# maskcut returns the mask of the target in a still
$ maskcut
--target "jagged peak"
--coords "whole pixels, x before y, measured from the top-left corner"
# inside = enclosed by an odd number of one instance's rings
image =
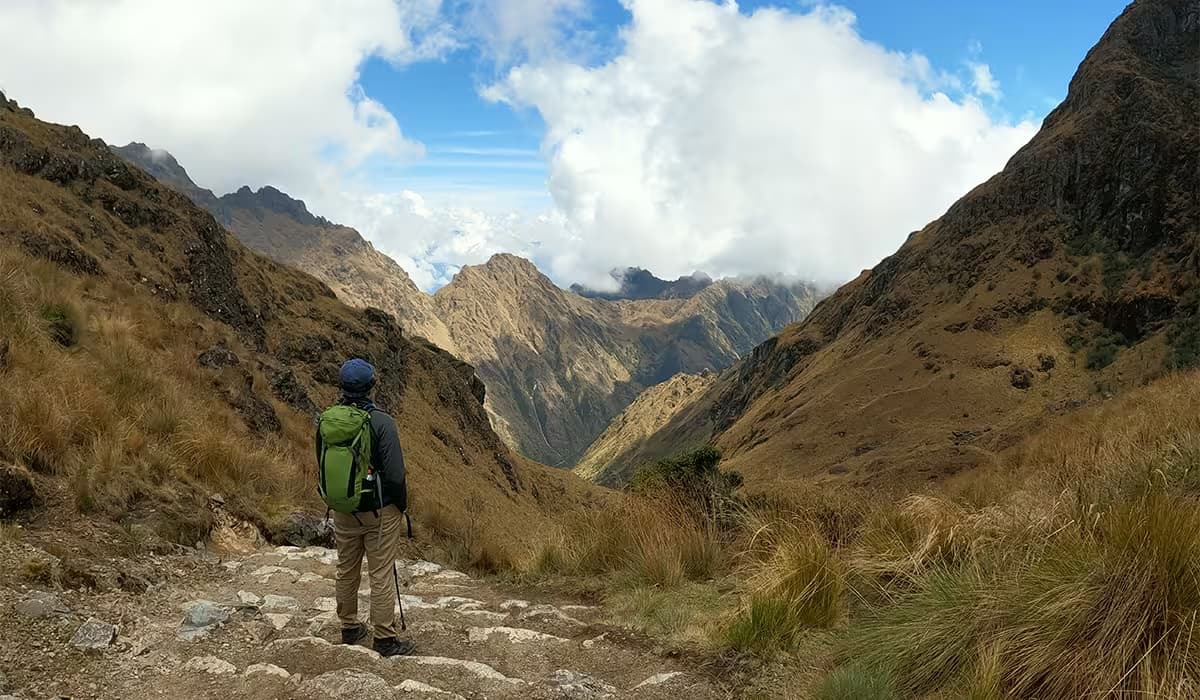
[[[253,209],[264,209],[285,215],[309,225],[332,225],[325,217],[316,216],[309,212],[304,202],[270,185],[261,186],[257,191],[246,185],[244,185],[234,192],[223,196],[219,199],[224,203],[234,207]]]

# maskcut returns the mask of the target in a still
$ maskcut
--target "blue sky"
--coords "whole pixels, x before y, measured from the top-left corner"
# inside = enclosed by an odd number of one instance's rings
[[[435,61],[421,62],[398,68],[376,57],[363,64],[360,82],[367,95],[383,103],[397,118],[407,136],[426,145],[427,159],[416,163],[388,163],[376,165],[373,175],[381,185],[403,187],[449,198],[500,198],[532,211],[547,205],[545,161],[538,154],[545,125],[536,110],[516,109],[480,98],[480,89],[498,79],[507,66],[491,61],[480,46],[468,46]],[[890,50],[922,53],[938,68],[966,73],[970,61],[986,63],[1001,87],[1002,97],[986,105],[999,119],[1029,117],[1038,121],[1064,97],[1069,79],[1087,51],[1125,6],[1124,0],[1012,0],[1008,2],[851,0],[838,3],[854,11],[861,36]],[[596,0],[571,31],[587,34],[586,62],[591,65],[608,60],[618,49],[620,27],[630,21],[630,13],[615,0]],[[804,1],[745,0],[738,5],[744,15],[768,6],[802,12],[814,3]]]

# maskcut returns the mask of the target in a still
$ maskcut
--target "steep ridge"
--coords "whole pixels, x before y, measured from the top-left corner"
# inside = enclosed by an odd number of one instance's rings
[[[498,431],[524,454],[554,466],[572,467],[588,446],[643,389],[680,373],[726,368],[764,336],[800,318],[810,309],[815,295],[806,287],[798,294],[790,288],[764,280],[747,281],[721,280],[687,299],[620,301],[589,299],[558,288],[529,261],[503,253],[478,266],[463,267],[451,283],[434,294],[437,307],[463,357],[475,365],[488,388],[488,405]]]
[[[353,228],[336,224],[310,213],[304,203],[270,186],[253,191],[248,186],[218,198],[210,191],[195,184],[185,170],[169,152],[151,149],[139,142],[111,148],[117,154],[183,194],[208,211],[247,246],[278,261],[309,273],[329,286],[342,301],[354,306],[379,308],[395,316],[406,333],[422,336],[451,353],[455,350],[448,331],[435,314],[429,296],[420,291],[402,267],[367,241]]]
[[[614,457],[599,478],[616,481],[639,462],[699,442],[713,442],[725,451],[729,465],[760,481],[797,476],[841,477],[859,482],[932,478],[988,462],[1046,418],[1106,397],[1176,368],[1200,362],[1200,197],[1200,4],[1192,0],[1140,0],[1125,10],[1080,65],[1064,102],[1047,117],[1040,132],[1010,160],[1004,170],[963,197],[941,218],[911,235],[899,251],[822,302],[808,319],[760,345],[655,434]]]
[[[103,356],[106,344],[122,349],[135,338],[149,337],[150,358],[189,391],[226,408],[232,438],[297,457],[293,472],[259,476],[284,482],[296,479],[306,504],[315,499],[308,484],[314,409],[336,399],[337,367],[348,356],[368,357],[381,370],[377,401],[396,415],[410,468],[410,486],[424,512],[439,508],[462,513],[465,499],[477,499],[471,514],[505,531],[526,527],[546,508],[563,507],[581,491],[560,473],[514,457],[491,429],[483,407],[484,388],[471,367],[422,339],[407,337],[390,316],[375,309],[354,309],[342,303],[319,280],[248,251],[210,216],[184,197],[113,155],[102,142],[73,127],[47,124],[6,98],[0,104],[0,239],[6,254],[49,261],[60,278],[77,280],[80,296],[63,303],[83,306],[91,317],[69,326],[71,349],[51,348],[49,358],[90,357],[112,374],[112,391],[131,398],[130,408],[171,415],[170,395],[159,396],[158,382]],[[0,421],[8,434],[0,443],[0,461],[25,462],[51,486],[67,467],[46,457],[71,451],[72,442],[103,438],[104,426],[89,420],[74,433],[48,435],[54,454],[11,432],[38,426],[45,416],[26,412],[62,394],[52,373],[26,383],[20,378],[53,370],[35,366],[38,357],[5,341],[0,369],[8,392],[0,403]],[[145,477],[158,484],[181,468],[193,472],[163,486],[172,493],[198,493],[202,510],[216,479],[214,463],[228,464],[230,478],[248,467],[242,456],[221,454],[223,435],[188,447],[177,431],[204,418],[184,416],[141,429],[117,422],[112,431],[133,430],[121,443],[114,467],[158,470]],[[148,453],[152,432],[163,436],[162,443],[196,464],[161,464],[162,455]],[[132,510],[156,503],[129,482],[120,495]],[[67,401],[86,407],[109,385],[104,375],[82,396]],[[31,403],[10,392],[36,385],[39,396]],[[259,486],[231,480],[232,498]],[[71,314],[43,309],[42,314],[53,325]],[[268,517],[268,512],[246,512],[243,517]],[[118,481],[134,476],[118,470]],[[21,267],[38,272],[32,261]]]

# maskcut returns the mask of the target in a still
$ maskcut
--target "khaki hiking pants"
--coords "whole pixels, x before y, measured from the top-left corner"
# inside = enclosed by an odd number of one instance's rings
[[[343,628],[358,626],[358,595],[361,579],[361,566],[364,552],[367,558],[370,587],[370,619],[375,639],[392,638],[397,636],[395,622],[396,597],[394,567],[397,547],[401,538],[403,514],[394,504],[379,511],[378,517],[372,512],[352,514],[334,513],[334,531],[338,555],[336,586],[337,614]]]

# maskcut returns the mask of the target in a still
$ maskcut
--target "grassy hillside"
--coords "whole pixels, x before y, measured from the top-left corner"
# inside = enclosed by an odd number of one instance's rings
[[[748,696],[862,700],[1135,697],[1190,698],[1200,695],[1200,641],[1196,630],[1200,591],[1200,371],[1165,376],[1118,399],[1057,419],[999,456],[995,466],[921,489],[864,489],[800,480],[730,494],[713,473],[698,467],[692,489],[643,489],[605,510],[569,514],[525,560],[525,577],[599,589],[615,619],[667,638],[685,653],[709,655]],[[706,459],[699,453],[638,479],[644,485]]]
[[[43,123],[11,101],[0,101],[0,385],[0,462],[6,495],[33,481],[35,499],[5,498],[5,516],[74,512],[104,516],[128,524],[146,523],[173,541],[193,542],[212,525],[209,495],[221,493],[230,512],[270,528],[294,508],[318,509],[312,481],[312,421],[315,411],[335,399],[337,366],[350,355],[369,358],[381,371],[378,402],[396,415],[410,468],[410,488],[417,511],[448,529],[469,522],[518,539],[528,533],[545,513],[587,497],[584,488],[564,475],[515,458],[491,430],[482,405],[483,389],[472,368],[422,340],[405,337],[393,318],[377,310],[348,308],[321,282],[248,251],[204,212],[74,128]]]

